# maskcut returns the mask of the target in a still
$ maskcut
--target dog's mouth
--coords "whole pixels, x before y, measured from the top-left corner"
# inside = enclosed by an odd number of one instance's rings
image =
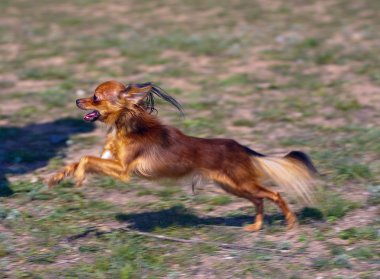
[[[100,114],[97,110],[95,110],[91,112],[84,115],[83,119],[88,122],[93,122],[97,120],[101,115]]]

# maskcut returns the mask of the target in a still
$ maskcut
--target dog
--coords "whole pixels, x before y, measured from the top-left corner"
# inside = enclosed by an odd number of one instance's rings
[[[268,179],[307,203],[313,203],[313,186],[314,177],[317,172],[309,156],[300,151],[293,151],[282,157],[264,155],[238,143],[233,139],[202,138],[187,136],[176,128],[162,124],[155,114],[155,98],[158,97],[173,105],[182,113],[182,107],[176,100],[159,87],[152,83],[131,84],[125,85],[116,81],[108,81],[99,85],[91,97],[76,100],[77,107],[83,110],[92,110],[84,116],[84,120],[89,122],[100,121],[106,124],[109,128],[105,145],[100,157],[90,156],[83,156],[80,161],[68,165],[48,179],[48,186],[53,187],[66,177],[73,177],[77,186],[81,185],[89,173],[96,173],[110,176],[128,183],[132,174],[148,179],[171,178],[175,179],[187,176],[204,177],[213,181],[228,193],[248,200],[253,203],[256,209],[256,216],[254,222],[244,227],[245,231],[253,232],[262,229],[264,218],[264,207],[263,200],[267,199],[275,203],[281,210],[285,217],[288,229],[294,228],[297,223],[296,215],[290,210],[288,205],[279,193],[266,188],[264,184]]]

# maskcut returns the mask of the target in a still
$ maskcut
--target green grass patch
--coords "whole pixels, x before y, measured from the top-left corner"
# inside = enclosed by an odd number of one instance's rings
[[[57,254],[53,253],[48,253],[50,252],[44,253],[40,253],[36,252],[38,253],[34,253],[27,258],[28,261],[32,263],[41,264],[50,264],[55,262],[56,260]]]
[[[284,121],[284,122],[288,121],[292,121],[292,120],[286,113],[283,109],[276,107],[278,108],[274,108],[268,109],[259,113],[259,115],[260,119],[264,121],[275,122],[280,121],[278,122]]]
[[[118,189],[129,189],[131,186],[134,187],[134,184],[130,183],[126,183],[117,179],[115,179],[111,177],[99,175],[98,175],[93,178],[92,179],[93,184],[94,184],[103,188]]]
[[[212,205],[219,206],[226,205],[232,202],[232,198],[226,195],[221,195],[219,196],[214,196],[210,198],[209,203]]]
[[[20,78],[24,79],[43,80],[63,80],[71,77],[72,75],[70,72],[59,67],[56,68],[52,67],[48,67],[50,68],[35,68],[27,69],[23,70],[20,74]]]
[[[181,192],[181,189],[177,187],[171,186],[170,186],[158,191],[156,191],[156,195],[159,197],[166,199],[170,198],[177,194]]]
[[[320,257],[312,259],[312,266],[314,269],[321,270],[325,270],[329,268],[330,266],[331,259],[329,258],[323,257]]]
[[[359,247],[355,248],[349,252],[350,255],[355,258],[361,260],[370,260],[374,258],[379,258],[380,256],[380,252],[375,248],[377,247],[365,246],[361,246],[363,247]]]
[[[78,248],[79,252],[84,253],[95,253],[101,250],[103,248],[98,245],[93,244],[91,245],[82,245]]]
[[[342,162],[341,164],[337,166],[337,178],[340,180],[361,179],[370,179],[372,176],[371,170],[367,164],[353,163],[347,162],[349,163],[344,163]]]
[[[219,125],[214,121],[210,121],[210,119],[208,118],[199,117],[195,118],[188,118],[184,120],[181,124],[184,128],[187,133],[192,134],[199,136],[205,135],[218,134],[222,133],[224,131],[223,127]]]
[[[352,227],[344,230],[339,233],[339,236],[341,239],[348,240],[356,241],[361,240],[375,240],[379,239],[378,233],[376,228],[372,226],[367,226],[363,227]]]
[[[253,127],[255,124],[255,122],[251,120],[247,119],[236,119],[238,120],[234,120],[232,124],[235,126],[240,127]]]
[[[350,100],[341,100],[334,105],[336,109],[343,111],[348,112],[348,111],[357,110],[363,107],[361,105],[356,99],[352,99]]]
[[[38,96],[42,103],[48,108],[64,108],[70,101],[74,104],[75,99],[76,98],[71,95],[65,90],[61,89],[63,88],[55,87],[57,88],[51,88],[42,92],[38,94]]]
[[[9,252],[5,245],[1,243],[0,244],[0,258],[7,256],[9,253]]]
[[[10,119],[12,122],[21,121],[25,120],[25,119],[30,121],[32,119],[39,118],[43,112],[41,109],[35,106],[26,106],[20,109],[12,115]]]
[[[219,82],[220,86],[228,86],[241,85],[253,83],[250,77],[246,74],[235,74],[224,79]]]
[[[317,197],[318,201],[318,207],[321,211],[327,220],[332,222],[343,217],[350,211],[359,207],[357,203],[344,198],[340,195],[331,191],[324,191],[319,193]]]
[[[186,104],[186,108],[194,109],[199,110],[207,110],[216,106],[218,104],[214,101],[203,101],[199,102],[189,103]]]

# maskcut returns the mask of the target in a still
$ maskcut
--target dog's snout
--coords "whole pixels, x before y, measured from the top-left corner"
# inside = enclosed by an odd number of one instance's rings
[[[83,100],[81,99],[77,99],[76,102],[77,107],[81,109],[83,109]]]

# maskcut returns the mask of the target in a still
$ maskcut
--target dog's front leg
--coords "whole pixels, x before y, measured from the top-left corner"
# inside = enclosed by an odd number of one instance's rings
[[[114,148],[114,140],[115,142],[114,134],[110,132],[111,133],[108,133],[106,142],[104,146],[100,157],[104,159],[113,159],[114,157],[112,151]]]
[[[100,173],[111,176],[115,178],[119,179],[125,182],[129,181],[130,177],[128,168],[124,166],[119,162],[115,160],[107,159],[100,158],[92,156],[84,156],[80,161],[74,173],[74,177],[76,181],[76,186],[80,186],[83,182],[87,173]]]
[[[62,181],[65,177],[68,177],[73,175],[79,164],[80,163],[73,163],[64,167],[62,171],[58,172],[53,175],[48,179],[47,183],[49,187],[50,188]]]

